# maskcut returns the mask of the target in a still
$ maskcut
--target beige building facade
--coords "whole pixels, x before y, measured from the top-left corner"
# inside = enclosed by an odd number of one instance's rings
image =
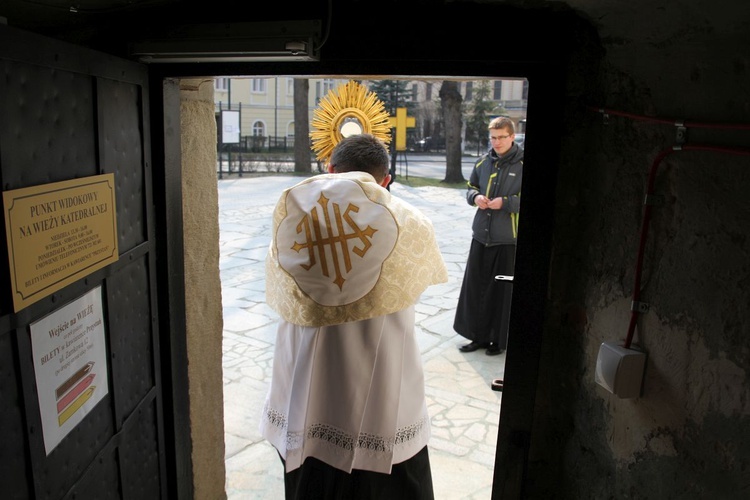
[[[240,138],[257,137],[272,138],[275,143],[283,146],[285,141],[290,148],[294,138],[294,76],[275,76],[258,78],[218,77],[214,78],[214,100],[217,117],[225,110],[239,111]],[[528,94],[528,82],[523,79],[479,80],[466,79],[459,81],[459,89],[466,107],[470,104],[478,88],[485,82],[489,87],[489,97],[497,106],[497,112],[513,119],[519,133],[524,133]],[[415,120],[414,131],[409,134],[413,141],[432,135],[436,123],[441,121],[439,92],[443,80],[437,79],[406,80],[407,100],[414,102],[413,112]],[[310,78],[309,83],[308,107],[311,121],[318,102],[331,90],[346,83],[350,79],[320,78]],[[374,80],[364,80],[360,83],[370,88]]]

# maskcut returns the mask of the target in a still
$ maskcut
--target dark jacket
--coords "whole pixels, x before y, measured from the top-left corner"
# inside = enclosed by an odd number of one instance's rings
[[[466,198],[469,205],[476,206],[473,199],[480,193],[491,199],[502,197],[504,201],[501,210],[477,210],[472,224],[473,238],[486,246],[509,244],[515,245],[517,236],[523,165],[523,149],[514,144],[508,152],[500,158],[493,149],[477,161],[470,176]]]

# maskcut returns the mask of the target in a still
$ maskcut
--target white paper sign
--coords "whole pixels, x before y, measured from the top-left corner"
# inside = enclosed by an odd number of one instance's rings
[[[103,312],[100,286],[31,325],[30,329],[38,396],[46,455],[50,453],[60,442],[108,392],[107,363]]]
[[[238,111],[221,111],[222,131],[222,143],[227,144],[236,144],[240,142],[240,117]]]

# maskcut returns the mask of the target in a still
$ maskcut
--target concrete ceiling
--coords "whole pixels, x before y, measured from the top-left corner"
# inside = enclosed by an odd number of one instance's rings
[[[387,24],[395,12],[405,12],[419,23],[431,23],[431,15],[445,5],[491,4],[512,8],[539,10],[572,9],[596,27],[604,46],[652,45],[657,46],[676,38],[689,41],[692,33],[696,39],[729,36],[750,31],[750,2],[743,0],[573,0],[558,1],[532,0],[482,0],[455,2],[435,0],[382,0],[376,4],[359,0],[350,0],[344,3],[338,0],[294,0],[261,3],[232,1],[212,2],[188,0],[4,0],[0,5],[0,17],[4,17],[8,25],[122,56],[128,42],[162,30],[162,26],[195,23],[228,23],[276,20],[319,19],[324,23],[340,14],[340,10],[369,13],[375,5]],[[545,36],[541,33],[529,36]]]

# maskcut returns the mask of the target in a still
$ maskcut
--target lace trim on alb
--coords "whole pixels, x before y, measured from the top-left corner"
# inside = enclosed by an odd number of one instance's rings
[[[351,434],[345,432],[333,426],[322,424],[314,424],[307,429],[306,436],[309,439],[315,439],[323,441],[337,448],[349,451],[353,449],[354,440]]]
[[[390,439],[373,434],[363,433],[356,438],[356,447],[354,436],[334,426],[323,424],[315,424],[306,429],[305,438],[312,440],[321,440],[332,446],[341,450],[351,451],[355,448],[377,453],[392,452],[394,447],[407,443],[419,437],[424,432],[427,422],[425,418],[415,423],[397,430],[395,437]],[[284,414],[272,408],[266,407],[266,420],[280,431],[287,431],[287,420]],[[287,451],[301,448],[303,440],[303,432],[292,433],[286,432]]]
[[[398,430],[395,437],[395,445],[406,443],[415,439],[424,431],[427,422],[425,418],[413,424]]]
[[[277,428],[281,430],[286,429],[287,423],[286,416],[282,413],[266,405],[265,410],[266,418],[270,424]]]

